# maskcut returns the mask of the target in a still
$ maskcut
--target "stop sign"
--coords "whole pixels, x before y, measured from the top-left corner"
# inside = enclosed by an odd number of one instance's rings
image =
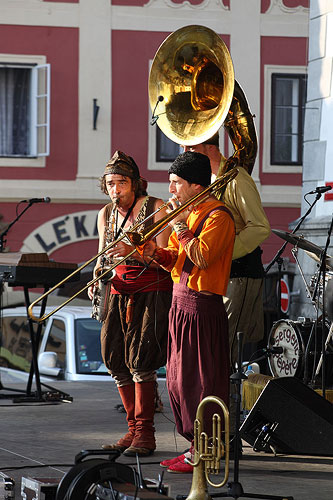
[[[280,280],[281,290],[281,305],[280,303],[281,310],[283,313],[287,313],[289,308],[290,296],[290,294],[288,284],[284,279],[282,279]]]

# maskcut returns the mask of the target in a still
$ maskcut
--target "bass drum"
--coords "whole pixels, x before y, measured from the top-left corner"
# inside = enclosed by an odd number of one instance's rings
[[[305,358],[305,352],[307,348],[308,341],[312,331],[312,337],[308,351],[307,378],[311,379],[320,359],[322,338],[321,325],[317,325],[317,338],[315,341],[315,330],[316,324],[315,320],[305,319],[302,321],[280,320],[275,323],[272,328],[269,335],[268,348],[277,347],[282,347],[282,353],[271,355],[268,360],[271,373],[275,377],[296,377],[302,379],[304,378]],[[327,356],[327,373],[330,372],[330,378],[332,378],[331,360],[332,356]]]

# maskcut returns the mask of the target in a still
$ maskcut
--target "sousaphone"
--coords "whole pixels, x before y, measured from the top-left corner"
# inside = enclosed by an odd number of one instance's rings
[[[202,143],[212,137],[224,123],[235,150],[233,156],[237,161],[237,166],[243,166],[251,173],[257,153],[257,138],[252,115],[249,110],[245,95],[238,83],[235,81],[233,64],[228,48],[221,38],[211,29],[198,25],[190,25],[177,30],[167,37],[156,52],[152,65],[149,78],[149,98],[153,116],[153,120],[167,137],[176,143],[184,145],[194,145]]]

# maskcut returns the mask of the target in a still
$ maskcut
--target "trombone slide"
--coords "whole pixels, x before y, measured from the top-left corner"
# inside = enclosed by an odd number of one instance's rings
[[[97,281],[105,276],[118,266],[124,262],[137,251],[141,253],[146,242],[153,238],[166,227],[172,219],[192,205],[195,205],[201,202],[212,194],[216,194],[229,182],[235,178],[238,173],[238,168],[233,168],[223,175],[217,178],[212,184],[160,219],[146,228],[140,233],[134,231],[144,225],[147,220],[151,218],[158,212],[167,206],[169,202],[165,202],[154,212],[145,219],[132,226],[131,231],[124,231],[123,235],[116,240],[112,242],[81,266],[30,304],[28,311],[29,318],[36,322],[41,323],[47,319],[78,296],[82,292],[86,290]],[[129,254],[122,258],[98,276],[93,279],[85,286],[53,310],[47,314],[44,314],[39,318],[34,315],[33,308],[54,291],[65,283],[72,277],[86,267],[100,256],[123,240],[126,237],[134,247]]]

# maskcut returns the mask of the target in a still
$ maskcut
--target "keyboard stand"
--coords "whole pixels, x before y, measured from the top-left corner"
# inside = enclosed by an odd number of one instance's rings
[[[28,314],[28,309],[30,305],[29,290],[29,286],[23,286],[24,290],[25,302],[27,313],[31,346],[32,357],[26,391],[4,387],[0,380],[0,390],[12,391],[17,394],[0,394],[0,399],[3,398],[12,399],[14,403],[37,402],[72,402],[73,398],[68,394],[53,387],[41,382],[38,364],[38,351],[41,339],[42,328],[43,324],[39,322],[35,333],[33,321]],[[39,318],[43,316],[45,312],[47,300],[45,296],[42,301]],[[33,378],[35,382],[36,389],[33,393],[32,389]],[[48,291],[49,287],[44,286],[44,294]],[[42,386],[48,389],[47,391],[42,391]]]

